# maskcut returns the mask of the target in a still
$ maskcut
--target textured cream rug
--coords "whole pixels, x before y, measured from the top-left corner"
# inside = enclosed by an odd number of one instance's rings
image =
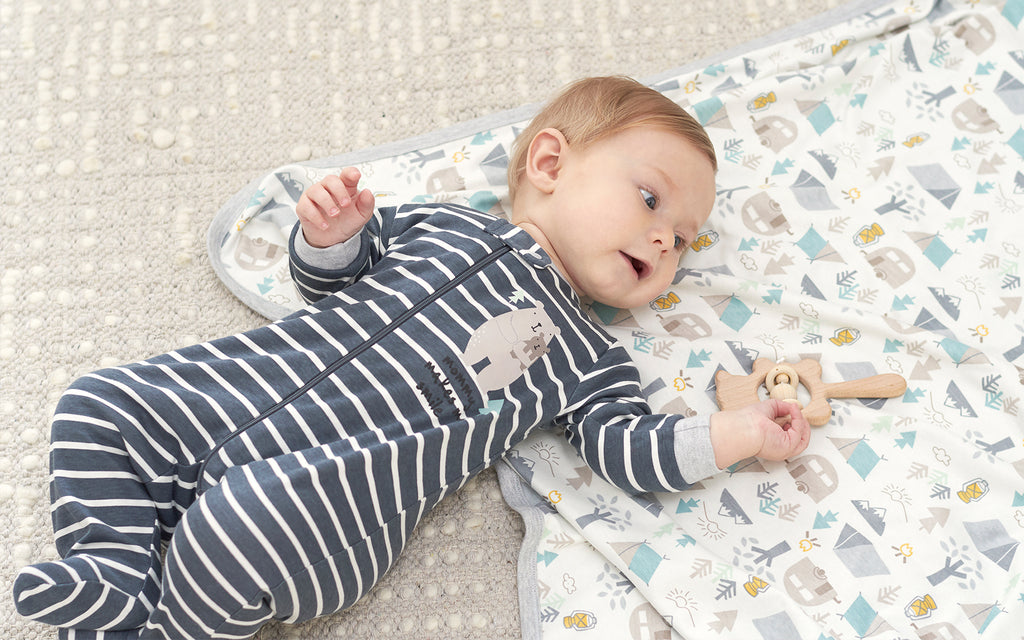
[[[48,513],[47,472],[48,423],[55,401],[70,380],[95,368],[140,359],[181,346],[258,326],[265,321],[234,298],[214,275],[206,255],[206,231],[215,212],[238,189],[275,166],[386,143],[546,98],[567,81],[586,75],[621,73],[644,79],[775,31],[837,5],[839,0],[710,0],[664,1],[416,0],[309,2],[292,0],[63,0],[0,0],[0,378],[0,638],[55,638],[54,630],[18,619],[9,594],[17,567],[55,556]],[[395,568],[369,596],[347,612],[296,627],[272,624],[260,638],[519,638],[515,567],[523,530],[519,518],[502,500],[494,472],[488,471],[438,508],[420,528]]]

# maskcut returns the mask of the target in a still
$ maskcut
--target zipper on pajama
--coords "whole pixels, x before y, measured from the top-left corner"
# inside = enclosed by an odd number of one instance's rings
[[[301,386],[291,392],[281,400],[244,424],[226,437],[214,447],[202,462],[197,479],[197,495],[204,491],[204,478],[207,465],[225,445],[250,428],[264,421],[281,409],[305,394],[311,389],[331,375],[341,367],[373,346],[396,328],[415,315],[419,313],[426,307],[510,251],[510,246],[503,245],[480,261],[468,267],[438,289],[405,311],[387,325],[379,330],[367,340],[330,364]]]

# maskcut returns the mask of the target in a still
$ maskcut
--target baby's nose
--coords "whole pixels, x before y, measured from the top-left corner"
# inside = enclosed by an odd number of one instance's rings
[[[651,242],[661,250],[666,251],[670,249],[674,246],[674,233],[672,229],[666,225],[660,224],[652,226],[649,236],[651,238]]]

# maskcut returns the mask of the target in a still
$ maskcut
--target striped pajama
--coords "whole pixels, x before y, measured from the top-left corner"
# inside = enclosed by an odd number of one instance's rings
[[[631,492],[678,490],[714,471],[706,420],[650,414],[629,355],[584,315],[574,294],[527,232],[493,216],[446,204],[380,210],[364,229],[358,257],[344,270],[322,270],[292,257],[292,277],[311,306],[274,324],[82,377],[61,396],[52,425],[51,478],[52,517],[60,560],[21,569],[13,594],[21,615],[62,627],[63,638],[248,637],[271,617],[293,623],[349,607],[391,567],[415,526],[438,501],[497,460],[538,425],[558,424],[596,472]]]

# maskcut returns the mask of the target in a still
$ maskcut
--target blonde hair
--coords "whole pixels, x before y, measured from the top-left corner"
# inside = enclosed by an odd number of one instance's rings
[[[542,129],[556,128],[574,148],[582,150],[593,143],[631,127],[646,125],[658,126],[683,137],[706,155],[711,163],[713,170],[717,172],[717,161],[713,145],[704,128],[681,107],[663,94],[628,77],[612,76],[585,78],[570,84],[540,111],[514,141],[508,171],[508,183],[510,200],[514,201],[516,191],[525,172],[528,150],[533,139]]]

